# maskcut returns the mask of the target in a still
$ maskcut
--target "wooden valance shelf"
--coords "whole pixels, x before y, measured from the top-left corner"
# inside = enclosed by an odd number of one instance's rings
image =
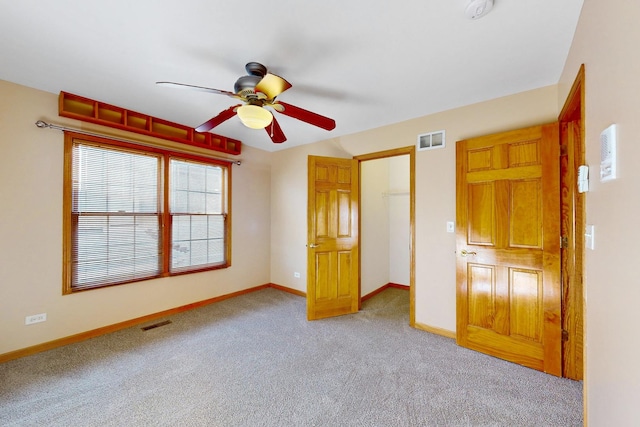
[[[61,116],[142,134],[221,152],[237,155],[241,154],[241,141],[214,134],[197,132],[192,128],[119,107],[108,104],[65,92],[60,92],[59,99],[59,115]]]

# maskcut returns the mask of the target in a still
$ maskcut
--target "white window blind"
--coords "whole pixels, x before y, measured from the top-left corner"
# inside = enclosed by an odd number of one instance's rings
[[[72,272],[71,287],[76,290],[103,285],[120,283],[158,276],[161,271],[161,233],[160,166],[161,156],[152,154],[85,144],[75,142],[72,151],[72,193],[71,206],[72,238],[71,263]]]
[[[179,274],[230,267],[230,218],[229,195],[231,184],[231,171],[226,163],[187,153],[180,154],[158,147],[142,147],[134,144],[68,132],[65,141],[64,197],[63,294],[84,290]]]

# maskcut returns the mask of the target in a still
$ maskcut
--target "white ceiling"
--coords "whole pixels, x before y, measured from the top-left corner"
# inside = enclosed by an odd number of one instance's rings
[[[241,141],[245,144],[271,151],[349,134],[469,104],[558,83],[584,0],[496,0],[492,12],[478,20],[467,19],[463,12],[469,0],[327,0],[319,1],[271,0],[222,1],[218,0],[106,0],[0,0],[0,79],[55,93],[66,91],[189,126],[197,126],[237,102],[231,97],[154,85],[156,81],[167,80],[231,91],[237,78],[245,74],[244,65],[250,61],[259,61],[294,85],[278,98],[285,102],[336,119],[336,129],[329,132],[282,115],[276,115],[288,141],[279,145],[273,144],[265,131],[246,129],[235,116],[212,131]]]

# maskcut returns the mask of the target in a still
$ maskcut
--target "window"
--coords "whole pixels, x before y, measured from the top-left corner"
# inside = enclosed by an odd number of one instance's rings
[[[219,265],[225,261],[225,225],[226,216],[223,210],[224,205],[222,187],[224,180],[224,172],[223,167],[171,158],[170,163],[170,208],[172,225],[171,230],[172,253],[170,270],[174,272],[187,270],[198,266]]]
[[[230,189],[230,169],[226,163],[195,156],[178,154],[162,149],[141,147],[129,144],[67,132],[65,139],[64,293],[142,280],[151,278],[226,267],[230,265],[229,249],[230,223],[227,200]]]

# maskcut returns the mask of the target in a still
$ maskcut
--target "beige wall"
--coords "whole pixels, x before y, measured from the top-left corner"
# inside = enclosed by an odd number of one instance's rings
[[[403,155],[389,158],[389,191],[392,195],[388,198],[389,208],[389,282],[409,286],[410,282],[410,161],[410,155]]]
[[[39,118],[55,123],[81,127],[82,123],[60,118],[57,113],[57,96],[6,82],[0,81],[0,264],[0,354],[175,307],[267,283],[270,279],[270,153],[248,148],[243,149],[241,166],[233,166],[232,257],[233,266],[228,269],[147,281],[62,296],[62,210],[63,132],[37,128],[34,124]],[[25,316],[45,312],[47,316],[47,322],[24,326]]]
[[[585,383],[589,425],[595,426],[610,425],[623,426],[640,425],[640,412],[637,405],[640,400],[640,350],[637,315],[640,298],[640,280],[634,267],[640,232],[635,226],[640,218],[640,168],[637,163],[640,156],[640,56],[637,51],[640,40],[640,2],[625,0],[585,0],[575,37],[560,81],[558,102],[562,106],[582,62],[586,71],[586,116],[585,121],[587,162],[591,168],[590,191],[587,195],[587,223],[595,225],[595,249],[586,252],[586,368]],[[604,183],[599,182],[600,146],[599,133],[612,123],[618,124],[618,180]]]
[[[360,223],[361,239],[360,254],[361,264],[368,267],[361,269],[361,296],[367,295],[390,282],[390,220],[389,201],[388,197],[382,197],[389,192],[389,174],[390,170],[389,159],[384,158],[363,162],[360,171]]]
[[[307,160],[309,155],[347,158],[350,157],[335,141],[331,140],[321,143],[300,146],[272,153],[271,200],[271,282],[306,293],[307,249]],[[299,278],[293,277],[296,272],[301,274]]]
[[[416,322],[455,332],[455,235],[446,232],[446,222],[455,220],[455,140],[543,123],[555,121],[559,112],[557,104],[558,95],[556,85],[519,94],[423,117],[404,122],[314,144],[273,153],[272,172],[272,229],[271,262],[272,282],[302,290],[306,290],[306,236],[307,158],[308,154],[346,157],[414,145],[418,134],[446,129],[447,144],[444,149],[417,152],[416,160]],[[301,279],[293,279],[293,271],[301,271]],[[362,264],[363,276],[369,266]]]
[[[361,163],[360,175],[361,183],[360,202],[361,242],[360,253],[362,269],[361,274],[361,296],[367,295],[389,283],[410,285],[410,253],[409,249],[410,231],[409,186],[410,182],[409,169],[409,155],[391,157],[365,161]]]

